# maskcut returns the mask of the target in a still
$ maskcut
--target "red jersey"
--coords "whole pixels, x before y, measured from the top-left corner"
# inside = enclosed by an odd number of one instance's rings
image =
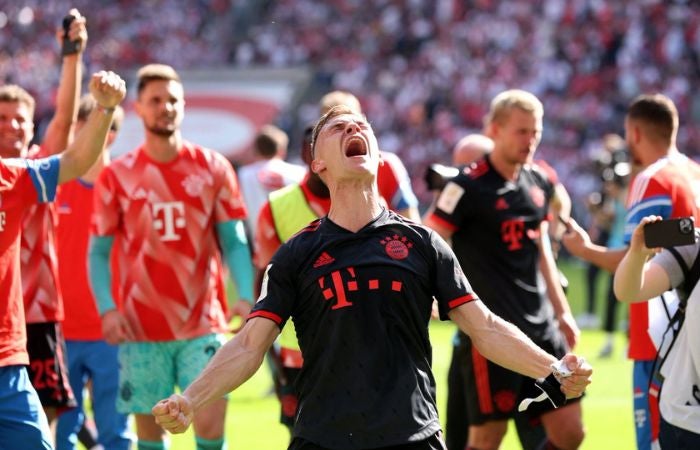
[[[119,296],[122,302],[122,311],[139,341],[160,341],[191,338],[214,332],[226,332],[226,322],[220,301],[217,297],[217,279],[212,276],[211,263],[218,251],[215,224],[222,222],[246,218],[246,210],[232,166],[222,155],[186,142],[175,159],[164,164],[154,161],[140,148],[116,160],[103,170],[95,184],[92,232],[98,236],[115,236],[118,248]]]
[[[73,340],[103,340],[101,325],[101,321],[89,283],[87,268],[87,253],[90,234],[90,222],[93,209],[93,185],[78,178],[59,187],[55,201],[58,220],[56,231],[57,254],[59,261],[59,278],[64,306],[66,312],[63,324],[63,332],[66,339]]]
[[[21,236],[21,273],[26,323],[33,323],[54,322],[63,320],[64,314],[58,275],[58,261],[56,253],[56,216],[54,203],[43,203],[31,206],[27,211],[23,220]],[[33,146],[26,155],[30,159],[37,159],[47,155],[39,146]]]
[[[693,216],[697,225],[700,221],[700,216],[697,202],[700,197],[700,165],[679,153],[659,160],[642,171],[631,181],[627,201],[627,213],[625,227],[625,243],[629,243],[634,229],[643,217],[654,214],[666,219]],[[650,320],[649,313],[649,301],[630,304],[630,337],[628,354],[629,358],[637,360],[653,360],[656,356],[656,349],[648,332]]]
[[[0,366],[28,364],[28,357],[26,351],[26,329],[22,295],[20,268],[20,228],[24,217],[29,207],[39,202],[47,202],[53,199],[58,177],[59,159],[55,157],[39,161],[31,161],[20,159],[0,159]]]

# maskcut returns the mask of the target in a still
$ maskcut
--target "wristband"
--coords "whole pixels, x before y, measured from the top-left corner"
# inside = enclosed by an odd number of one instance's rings
[[[535,386],[542,391],[542,394],[534,398],[527,398],[522,400],[518,407],[518,411],[521,412],[525,411],[532,403],[547,400],[556,408],[566,405],[566,396],[561,390],[561,385],[553,373],[544,378],[540,378],[535,381]]]
[[[105,107],[99,104],[96,104],[96,109],[106,115],[113,113],[114,113],[116,107]]]

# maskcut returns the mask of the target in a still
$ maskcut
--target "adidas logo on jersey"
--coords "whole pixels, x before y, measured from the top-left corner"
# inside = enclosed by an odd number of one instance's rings
[[[335,259],[326,252],[323,252],[318,258],[313,265],[313,268],[317,268],[331,263],[335,261]]]
[[[509,208],[509,206],[505,199],[501,197],[496,201],[495,206],[494,206],[496,210],[504,210]]]

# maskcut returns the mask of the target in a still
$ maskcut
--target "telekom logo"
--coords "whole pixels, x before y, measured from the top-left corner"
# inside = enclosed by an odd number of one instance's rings
[[[502,222],[501,229],[502,241],[508,244],[508,250],[512,251],[522,248],[521,242],[524,234],[524,221],[521,219],[510,219]]]
[[[185,229],[186,223],[184,216],[184,202],[176,201],[178,202],[160,202],[152,204],[154,221],[153,222],[153,228],[161,232],[161,241],[172,241],[179,240],[181,236],[176,233],[176,229]]]
[[[389,288],[395,292],[401,292],[403,283],[399,280],[384,280],[382,281],[378,278],[369,278],[363,281],[359,281],[356,277],[356,273],[354,267],[348,267],[341,270],[337,270],[330,273],[330,282],[326,283],[326,276],[319,277],[317,281],[320,289],[325,300],[329,301],[335,298],[335,304],[331,307],[332,311],[354,305],[349,298],[352,292],[360,292],[365,289],[370,291],[379,290],[382,285]]]

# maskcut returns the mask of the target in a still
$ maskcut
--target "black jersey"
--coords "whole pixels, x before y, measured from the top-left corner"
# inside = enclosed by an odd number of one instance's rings
[[[440,429],[435,400],[435,382],[431,370],[432,351],[428,331],[433,295],[438,301],[441,318],[446,319],[448,310],[475,299],[470,286],[449,246],[433,231],[386,210],[355,234],[340,227],[326,217],[315,221],[282,246],[274,256],[266,271],[259,298],[250,317],[265,317],[274,321],[282,328],[289,317],[293,319],[305,363],[297,381],[299,405],[294,435],[328,448],[349,449],[384,447],[428,438]]]
[[[554,331],[553,322],[553,312],[550,302],[546,300],[546,289],[539,273],[539,253],[537,244],[541,222],[546,219],[549,202],[553,194],[554,186],[537,167],[526,166],[521,169],[517,181],[506,180],[493,168],[488,156],[467,167],[445,186],[437,202],[433,218],[454,230],[452,245],[462,267],[476,293],[493,312],[513,323],[534,340],[549,339]]]

